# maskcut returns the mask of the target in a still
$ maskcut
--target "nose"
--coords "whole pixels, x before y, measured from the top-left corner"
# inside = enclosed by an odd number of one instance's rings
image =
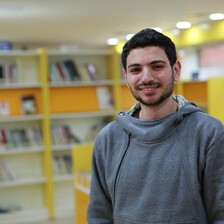
[[[148,83],[148,82],[153,80],[152,72],[151,72],[149,68],[145,67],[144,68],[142,71],[142,82],[144,83]]]

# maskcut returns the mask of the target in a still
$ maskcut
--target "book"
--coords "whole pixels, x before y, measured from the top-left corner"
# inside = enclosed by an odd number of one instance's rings
[[[21,100],[22,110],[23,114],[27,115],[32,114],[36,114],[37,112],[37,108],[35,96],[31,95],[25,95],[27,96],[22,96]]]
[[[65,161],[63,157],[63,155],[54,155],[53,158],[53,164],[54,172],[56,175],[60,175],[69,173],[68,170],[68,168]]]
[[[64,144],[75,143],[79,143],[81,142],[79,138],[74,134],[69,126],[64,124],[58,125],[52,124],[51,132],[53,144],[57,145],[58,144]]]
[[[112,109],[113,107],[113,100],[111,92],[109,88],[107,87],[99,87],[96,89],[97,95],[99,106],[99,108],[103,110],[104,109]]]
[[[70,154],[65,154],[64,156],[63,154],[63,159],[66,165],[67,173],[70,173],[68,174],[72,173],[72,158]]]
[[[54,82],[61,81],[61,78],[58,70],[55,63],[49,63],[49,80],[50,82]]]
[[[66,68],[67,69],[70,76],[70,80],[73,81],[80,80],[81,78],[77,67],[74,61],[70,59],[67,59],[63,61],[64,64]]]
[[[97,80],[98,78],[98,77],[95,65],[92,63],[86,63],[85,65],[88,73],[92,81],[93,80]]]
[[[10,107],[9,102],[5,101],[0,101],[0,116],[8,116],[10,113]]]
[[[80,77],[82,81],[91,81],[91,78],[85,64],[80,64],[78,68],[79,70]]]

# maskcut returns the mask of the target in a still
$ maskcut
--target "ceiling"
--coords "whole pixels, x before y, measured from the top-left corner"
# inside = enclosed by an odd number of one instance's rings
[[[123,38],[127,33],[134,33],[146,27],[160,27],[165,31],[175,27],[176,22],[188,20],[194,24],[208,20],[208,14],[216,12],[223,12],[224,8],[224,0],[134,0],[77,0],[0,0],[0,40],[5,40],[24,45],[35,44],[39,46],[49,45],[59,45],[64,44],[67,46],[81,46],[100,48],[106,46],[106,42],[108,38],[115,37]]]

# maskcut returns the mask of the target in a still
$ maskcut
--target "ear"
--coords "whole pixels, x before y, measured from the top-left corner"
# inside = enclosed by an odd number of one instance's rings
[[[122,67],[122,72],[125,79],[127,79],[127,73],[125,69],[123,68]]]
[[[176,61],[176,62],[173,67],[174,78],[174,82],[177,83],[179,81],[180,77],[181,69],[181,65],[180,61]]]
[[[125,78],[127,87],[129,88],[129,86],[127,80],[127,72],[123,67],[122,71],[124,78]]]

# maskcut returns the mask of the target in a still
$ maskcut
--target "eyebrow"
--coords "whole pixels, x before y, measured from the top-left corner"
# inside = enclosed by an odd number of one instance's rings
[[[147,64],[152,65],[160,63],[165,64],[166,64],[166,62],[162,60],[153,60],[155,61],[151,61],[151,62]],[[137,63],[132,64],[128,65],[128,69],[129,68],[137,66],[141,66],[141,64]]]

